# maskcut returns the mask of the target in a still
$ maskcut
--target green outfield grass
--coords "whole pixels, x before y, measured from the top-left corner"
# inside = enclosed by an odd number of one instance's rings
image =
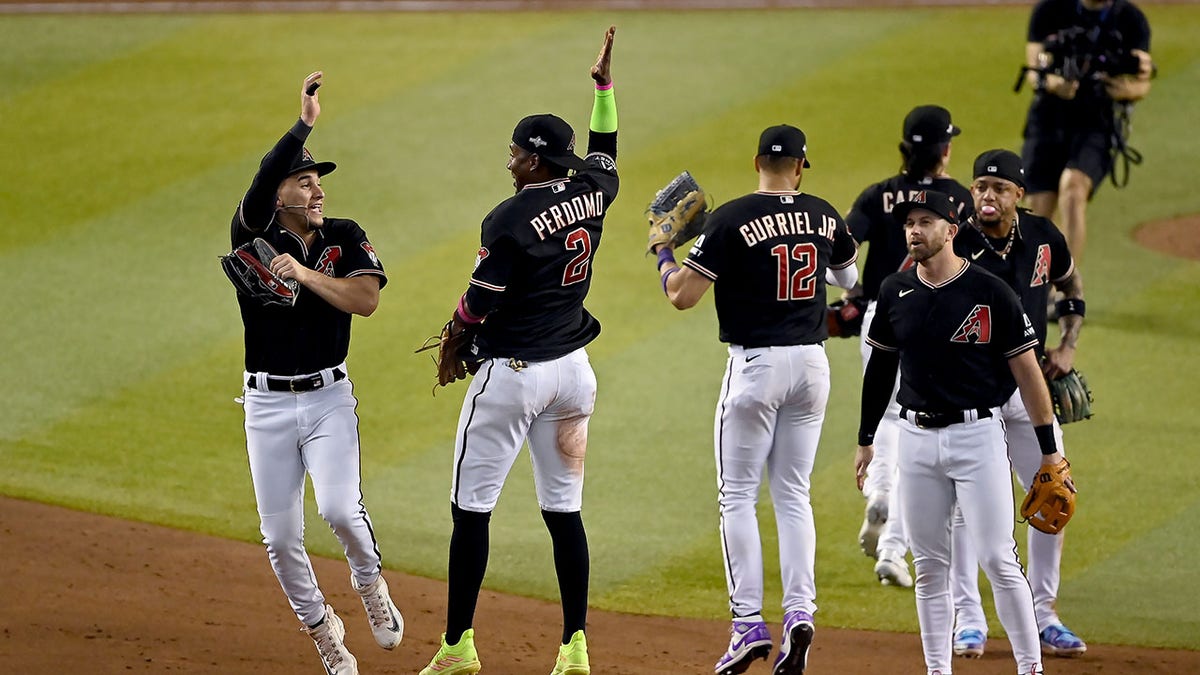
[[[450,458],[463,384],[430,395],[433,366],[412,350],[443,323],[471,271],[482,215],[512,192],[505,164],[512,125],[526,113],[554,111],[584,131],[590,109],[589,68],[607,23],[618,23],[614,67],[620,115],[622,188],[597,260],[590,306],[605,328],[590,350],[601,388],[592,426],[585,513],[593,555],[592,600],[598,608],[702,617],[727,616],[718,538],[710,421],[724,361],[710,301],[679,314],[662,299],[652,262],[643,256],[645,203],[678,170],[689,168],[720,202],[754,189],[751,158],[762,127],[788,121],[807,131],[812,164],[803,187],[845,210],[861,188],[896,171],[900,120],[917,103],[945,103],[964,132],[956,141],[951,173],[964,180],[976,153],[995,146],[1017,147],[1028,96],[1010,92],[1023,51],[1026,9],[649,13],[5,17],[0,23],[0,149],[0,279],[5,295],[0,366],[0,493],[255,542],[258,523],[246,464],[240,405],[241,328],[232,293],[215,259],[228,248],[228,222],[262,155],[299,114],[299,82],[312,69],[326,71],[322,116],[308,147],[340,168],[324,181],[330,215],[354,217],[366,228],[391,277],[376,316],[357,320],[349,365],[361,406],[365,492],[388,567],[442,577],[448,540]],[[1149,99],[1137,108],[1133,144],[1147,156],[1124,192],[1102,187],[1090,210],[1089,250],[1083,266],[1089,313],[1077,361],[1096,391],[1095,419],[1067,428],[1067,443],[1081,491],[1064,561],[1060,609],[1072,627],[1091,641],[1200,649],[1192,576],[1200,552],[1195,374],[1200,371],[1200,265],[1142,250],[1129,237],[1139,222],[1200,211],[1200,194],[1192,184],[1200,143],[1194,120],[1200,81],[1200,6],[1149,6],[1160,76]],[[812,490],[818,529],[818,600],[822,625],[915,632],[912,592],[879,588],[855,541],[863,504],[851,477],[860,367],[856,340],[829,343],[834,387]],[[538,515],[527,461],[519,460],[494,518],[488,587],[531,596],[556,597],[549,541]],[[779,579],[769,501],[763,497],[768,616],[778,618]],[[337,544],[310,509],[310,546],[332,556]]]

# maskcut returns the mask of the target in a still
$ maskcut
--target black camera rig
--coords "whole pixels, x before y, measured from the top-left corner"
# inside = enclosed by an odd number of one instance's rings
[[[1047,63],[1038,67],[1022,65],[1013,92],[1020,92],[1028,72],[1037,73],[1041,81],[1049,74],[1055,74],[1069,81],[1093,81],[1097,87],[1103,85],[1099,82],[1104,76],[1135,75],[1139,73],[1141,65],[1137,55],[1123,47],[1120,32],[1115,30],[1104,31],[1099,25],[1089,28],[1078,26],[1061,30],[1047,38],[1043,44],[1043,50],[1047,57]]]

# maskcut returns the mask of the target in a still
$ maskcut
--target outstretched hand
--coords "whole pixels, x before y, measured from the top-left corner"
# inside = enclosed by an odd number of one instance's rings
[[[322,71],[317,71],[306,77],[302,89],[302,100],[301,119],[310,127],[314,125],[316,120],[320,113],[320,105],[317,94],[317,90],[321,85]]]
[[[611,56],[614,36],[616,30],[615,26],[610,26],[606,32],[603,44],[595,64],[591,69],[591,76],[599,86],[606,86],[612,83],[611,72]]]

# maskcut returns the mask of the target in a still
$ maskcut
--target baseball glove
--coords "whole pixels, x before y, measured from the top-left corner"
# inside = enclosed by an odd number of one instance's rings
[[[647,209],[649,224],[648,253],[654,253],[656,246],[669,243],[674,247],[679,247],[699,235],[702,231],[707,215],[707,206],[705,193],[688,171],[684,171],[669,182],[663,189],[659,190]]]
[[[458,380],[465,380],[468,373],[473,375],[478,371],[481,362],[476,356],[474,347],[475,325],[464,323],[456,311],[450,320],[444,325],[439,336],[430,337],[421,348],[413,353],[417,353],[438,347],[438,354],[435,360],[438,378],[438,386],[445,386]]]
[[[285,280],[270,271],[270,262],[280,254],[263,238],[256,238],[252,241],[245,243],[220,258],[223,270],[234,286],[238,293],[256,299],[265,305],[294,306],[297,297],[299,285],[296,280]]]
[[[1069,373],[1059,378],[1047,382],[1052,401],[1055,415],[1061,425],[1083,420],[1092,417],[1091,404],[1094,400],[1086,379],[1077,370],[1073,369]]]
[[[864,297],[859,296],[844,300],[839,300],[829,305],[826,314],[829,337],[839,337],[846,338],[860,335],[863,322],[863,316],[869,301]]]
[[[1076,490],[1070,476],[1070,463],[1064,459],[1052,466],[1043,465],[1035,476],[1021,507],[1021,515],[1032,527],[1049,534],[1056,534],[1064,528],[1073,515],[1075,508],[1075,496]]]

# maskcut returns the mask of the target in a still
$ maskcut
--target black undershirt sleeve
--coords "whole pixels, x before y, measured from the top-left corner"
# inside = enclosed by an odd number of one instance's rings
[[[617,132],[599,132],[589,130],[589,135],[588,154],[595,152],[604,153],[615,160],[617,153]]]
[[[858,445],[872,445],[879,422],[889,404],[896,378],[899,361],[899,352],[872,349],[864,375],[858,436]]]

